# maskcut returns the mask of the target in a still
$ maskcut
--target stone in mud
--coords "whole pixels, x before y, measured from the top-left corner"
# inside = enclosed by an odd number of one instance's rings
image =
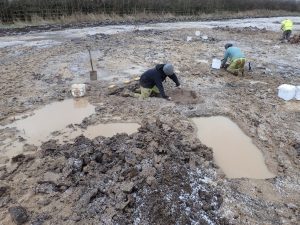
[[[26,152],[33,152],[37,150],[38,149],[37,146],[28,144],[25,144],[23,147],[23,151]]]
[[[123,192],[127,193],[131,193],[133,189],[134,185],[134,183],[132,182],[126,182],[122,183],[120,187]]]
[[[268,139],[268,138],[265,131],[266,131],[266,126],[262,124],[259,124],[257,128],[257,134],[260,139],[264,141],[267,141]]]
[[[95,156],[95,161],[98,163],[102,163],[102,161],[103,153],[100,153]]]
[[[236,212],[233,216],[234,219],[238,219],[239,218],[239,214],[237,213]]]
[[[43,198],[38,201],[37,202],[38,205],[45,206],[49,205],[51,202],[49,199]]]
[[[115,208],[111,207],[108,207],[106,210],[106,211],[103,216],[104,220],[109,222],[106,224],[113,224],[112,222],[112,218],[117,214],[117,210],[116,212]]]
[[[297,156],[300,156],[300,143],[296,143],[294,144],[293,145],[293,146],[297,153]]]
[[[151,176],[149,177],[148,178],[147,176],[146,183],[151,186],[155,186],[157,183],[157,181],[155,177]]]
[[[154,167],[150,166],[143,166],[142,170],[141,175],[142,176],[146,177],[155,176],[156,172],[156,169]]]
[[[116,208],[119,209],[123,210],[124,209],[131,203],[132,199],[131,198],[127,198],[129,199],[125,202],[120,202],[116,204]]]
[[[55,154],[58,148],[58,145],[56,140],[51,140],[49,141],[48,141],[42,144],[41,146],[42,152],[44,156],[48,155]]]
[[[91,201],[91,200],[95,198],[99,192],[98,188],[93,188],[95,189],[89,190],[84,194],[82,196],[79,201],[79,205],[82,210],[84,210],[86,207]]]
[[[132,154],[127,154],[125,157],[125,161],[129,164],[134,165],[137,163],[136,157]]]
[[[212,195],[212,194],[207,191],[199,190],[198,193],[199,197],[203,200],[209,203],[210,202],[211,202],[213,196]]]
[[[220,218],[219,220],[219,224],[222,225],[229,225],[230,224],[229,219],[225,218]]]
[[[287,203],[286,205],[288,208],[293,210],[294,211],[295,211],[300,208],[296,207],[298,206],[292,203]]]
[[[49,181],[50,182],[46,182],[40,181],[42,182],[38,182],[38,184],[35,189],[35,193],[47,194],[51,194],[58,191],[58,189],[54,183]]]
[[[70,219],[76,222],[77,222],[81,220],[81,216],[75,215],[73,215]]]
[[[12,158],[12,163],[18,163],[22,162],[25,158],[25,155],[21,154],[17,155],[13,157]]]
[[[126,169],[122,171],[121,175],[126,178],[128,179],[132,179],[132,178],[137,176],[138,174],[139,173],[137,168],[128,168],[130,169]]]
[[[7,194],[9,187],[5,186],[1,186],[0,189],[0,197],[1,197]]]
[[[15,206],[17,207],[12,207],[8,210],[12,219],[15,224],[19,225],[23,224],[28,221],[28,219],[29,217],[25,208],[20,206]]]
[[[206,211],[206,212],[211,210],[211,205],[210,205],[206,203],[204,203],[202,207],[203,210]]]
[[[172,128],[166,124],[163,124],[162,127],[165,132],[171,132],[172,130]]]
[[[83,161],[79,159],[71,158],[69,158],[68,161],[68,165],[72,168],[73,172],[81,172],[82,170],[83,165]]]
[[[41,225],[45,224],[44,222],[52,218],[51,217],[51,216],[45,213],[44,213],[37,215],[33,220],[31,224],[32,225]]]

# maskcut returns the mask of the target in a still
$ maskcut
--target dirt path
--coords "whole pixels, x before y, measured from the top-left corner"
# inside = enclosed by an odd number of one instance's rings
[[[2,224],[12,224],[11,215],[21,214],[29,224],[262,224],[297,224],[299,220],[300,185],[299,181],[300,129],[300,103],[295,101],[285,102],[277,97],[277,87],[284,83],[300,85],[299,53],[298,46],[278,43],[280,33],[257,28],[228,28],[217,27],[213,29],[207,28],[167,30],[138,30],[131,32],[115,33],[111,35],[94,33],[88,36],[59,40],[60,44],[38,45],[12,45],[0,49],[0,72],[1,76],[0,93],[0,133],[1,147],[6,141],[21,142],[20,133],[13,128],[3,128],[17,117],[53,102],[71,97],[70,87],[73,83],[86,82],[89,87],[86,98],[96,107],[96,112],[75,126],[82,129],[94,124],[125,121],[138,123],[142,126],[137,133],[131,135],[121,134],[108,138],[100,137],[90,140],[80,136],[73,143],[59,144],[53,140],[44,143],[38,152],[14,158],[14,163],[8,167],[2,166],[0,172],[0,220]],[[224,115],[236,122],[262,152],[269,170],[277,176],[268,180],[242,179],[228,179],[213,161],[212,150],[201,143],[196,136],[190,117]],[[126,86],[123,81],[134,77],[155,64],[168,61],[173,63],[184,90],[192,90],[193,94],[186,92],[176,103],[157,98],[141,101],[126,95],[127,90],[132,91],[139,85],[136,81]],[[253,68],[253,72],[247,72],[245,77],[235,77],[223,71],[210,70],[210,64],[213,57],[222,58],[225,44],[229,40],[243,49]],[[89,63],[86,45],[93,49],[92,54],[100,79],[94,83],[88,80]],[[166,91],[176,96],[172,81],[166,81]],[[207,36],[207,40],[194,36],[196,29]],[[6,152],[2,151],[1,163],[7,162]],[[194,101],[186,101],[185,96],[196,96]],[[24,207],[26,212],[16,210],[16,206]],[[118,85],[115,89],[108,89],[109,84]],[[191,43],[186,41],[187,36],[193,36]]]

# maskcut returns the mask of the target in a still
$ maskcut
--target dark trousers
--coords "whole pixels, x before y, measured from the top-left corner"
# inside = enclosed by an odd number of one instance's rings
[[[289,40],[292,32],[291,30],[287,30],[283,32],[282,40]]]

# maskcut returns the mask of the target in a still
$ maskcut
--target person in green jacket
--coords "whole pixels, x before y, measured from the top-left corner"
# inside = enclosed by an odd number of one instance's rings
[[[282,21],[281,24],[281,30],[283,31],[282,38],[281,40],[284,41],[289,41],[292,31],[293,27],[293,23],[292,20],[288,19],[286,19]]]
[[[222,61],[221,68],[224,68],[229,72],[237,76],[239,75],[239,73],[240,71],[243,76],[244,74],[244,68],[246,60],[245,57],[244,53],[238,47],[234,47],[233,44],[229,43],[228,42],[225,46],[225,50],[226,49],[224,57]],[[226,64],[226,63],[228,59],[230,60],[229,64]]]

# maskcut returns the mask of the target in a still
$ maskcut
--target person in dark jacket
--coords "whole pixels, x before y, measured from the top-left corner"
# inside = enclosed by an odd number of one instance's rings
[[[152,93],[156,94],[160,94],[161,97],[167,99],[167,100],[171,100],[171,98],[165,94],[164,88],[162,82],[168,77],[173,80],[176,85],[176,87],[180,88],[180,84],[176,75],[174,72],[174,68],[172,64],[157,64],[155,68],[147,70],[147,71],[142,74],[140,78],[141,94],[137,96],[143,99],[150,97]]]

